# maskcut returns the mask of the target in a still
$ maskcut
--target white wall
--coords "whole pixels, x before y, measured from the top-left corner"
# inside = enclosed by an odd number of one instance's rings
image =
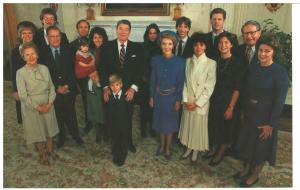
[[[291,4],[284,4],[277,12],[273,13],[269,12],[263,3],[259,4],[251,4],[247,3],[241,4],[229,4],[223,3],[219,4],[205,3],[201,3],[197,4],[193,3],[186,3],[181,5],[182,11],[182,15],[189,17],[192,21],[191,33],[197,31],[207,32],[210,30],[209,17],[209,12],[214,8],[219,7],[224,8],[227,12],[227,18],[225,24],[225,29],[232,32],[240,36],[240,28],[245,21],[252,19],[261,22],[266,19],[273,18],[275,22],[284,32],[292,32],[291,13],[292,13]],[[58,16],[59,26],[67,35],[69,40],[72,41],[76,36],[76,30],[75,25],[77,21],[85,17],[87,8],[86,4],[59,4],[58,11]],[[116,22],[121,19],[125,18],[132,21],[148,21],[150,18],[153,22],[158,21],[168,21],[172,20],[175,4],[171,4],[170,9],[170,16],[117,16],[101,16],[100,4],[93,6],[95,12],[96,20],[109,20],[113,22]],[[31,20],[39,27],[41,26],[39,16],[41,9],[50,5],[44,3],[40,4],[16,4],[17,21],[27,20]]]

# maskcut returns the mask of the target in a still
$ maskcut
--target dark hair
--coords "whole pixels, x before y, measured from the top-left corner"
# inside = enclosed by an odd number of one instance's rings
[[[216,40],[217,44],[218,44],[223,37],[226,37],[230,42],[232,44],[231,53],[236,51],[233,50],[236,50],[237,47],[234,46],[236,46],[235,41],[236,37],[237,39],[236,35],[225,31],[226,32],[223,32],[217,36]]]
[[[204,43],[206,47],[207,50],[208,46],[208,43],[207,38],[205,33],[197,32],[196,32],[192,34],[191,39],[192,44],[195,45],[195,44],[201,42],[199,43]]]
[[[187,17],[184,16],[180,17],[178,20],[177,18],[176,25],[176,29],[179,25],[183,24],[187,25],[189,28],[190,30],[191,26],[191,20]]]
[[[131,24],[129,20],[123,19],[119,21],[118,20],[116,27],[117,29],[119,25],[122,24],[128,25],[130,30],[131,30]]]
[[[210,20],[214,14],[222,14],[225,21],[226,17],[226,11],[224,9],[220,8],[217,8],[213,9],[210,13]]]
[[[89,29],[90,29],[90,25],[88,21],[84,19],[79,20],[76,24],[76,29],[78,29],[80,23],[83,22],[87,23]]]
[[[219,43],[220,39],[224,37],[225,37],[229,40],[232,45],[234,45],[235,40],[236,36],[237,35],[224,31],[226,32],[223,32],[218,35],[216,41],[217,39],[217,43]]]
[[[56,30],[60,32],[58,33],[61,33],[60,29],[56,26],[49,26],[46,30],[46,34],[48,35],[50,30]]]
[[[18,39],[19,43],[23,43],[21,37],[21,32],[25,29],[30,29],[32,31],[33,35],[33,40],[35,39],[36,31],[37,31],[37,27],[32,22],[28,21],[23,21],[19,23],[18,22],[17,29],[18,35]]]
[[[151,29],[155,29],[158,35],[159,35],[160,31],[160,30],[157,24],[153,23],[149,25],[148,25],[146,29],[143,37],[144,41],[149,41],[149,33]]]
[[[80,50],[80,46],[89,46],[89,45],[88,41],[84,38],[80,38],[79,41],[79,48]]]
[[[43,9],[42,10],[40,16],[40,20],[42,21],[44,17],[44,15],[49,14],[54,16],[56,22],[57,20],[57,15],[55,10],[51,8],[45,8]]]
[[[99,27],[95,26],[97,27],[93,27],[91,30],[89,35],[90,45],[91,48],[95,48],[95,43],[94,45],[93,40],[94,34],[98,34],[98,35],[102,36],[103,40],[103,44],[104,44],[108,41],[108,37],[106,32],[104,28]]]
[[[243,28],[248,25],[252,25],[256,26],[258,32],[259,31],[261,30],[261,26],[260,25],[257,21],[253,20],[248,20],[250,21],[246,21],[241,28],[241,32],[243,35]]]
[[[259,48],[261,44],[264,44],[270,46],[273,50],[274,51],[273,58],[276,54],[276,56],[279,56],[280,52],[280,48],[281,48],[279,39],[278,38],[275,34],[267,32],[265,34],[264,32],[257,42],[257,47]]]

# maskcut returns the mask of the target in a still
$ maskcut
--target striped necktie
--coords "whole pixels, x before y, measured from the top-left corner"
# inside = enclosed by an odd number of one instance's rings
[[[124,46],[126,45],[122,44],[121,43],[121,47],[119,59],[121,65],[123,65],[125,61],[125,47]]]

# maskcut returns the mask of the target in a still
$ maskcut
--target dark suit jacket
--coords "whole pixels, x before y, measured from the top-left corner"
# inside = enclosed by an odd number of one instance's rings
[[[247,45],[245,44],[243,44],[239,46],[237,52],[237,56],[246,63],[247,63],[246,51]],[[256,47],[256,50],[250,64],[255,63],[257,63],[258,59],[258,56],[257,51],[258,47]]]
[[[48,68],[49,69],[52,80],[55,87],[57,90],[57,87],[63,85],[67,85],[69,86],[69,90],[73,93],[77,93],[76,80],[75,76],[74,63],[74,58],[72,57],[72,53],[70,47],[67,45],[61,45],[60,48],[60,53],[59,62],[60,63],[56,64],[52,53],[49,45],[45,47],[41,53],[41,64],[45,64]]]
[[[217,61],[218,56],[219,58],[218,44],[216,42],[217,40],[217,36],[214,41],[215,43],[213,43],[212,36],[213,31],[212,33],[212,31],[206,34],[206,38],[208,43],[208,46],[206,52],[207,57],[211,58],[212,59]],[[234,34],[227,31],[225,31],[223,32],[229,33],[235,36],[232,50],[232,54],[236,56],[237,56],[237,49],[239,44],[238,43],[237,36]]]
[[[15,92],[17,91],[16,78],[16,74],[17,70],[21,68],[26,64],[24,60],[22,58],[19,51],[19,46],[12,49],[11,54],[11,76],[13,87],[13,91]]]
[[[39,48],[45,48],[47,46],[44,36],[44,29],[43,27],[39,29],[38,30],[36,36],[36,44],[38,47]],[[67,44],[69,44],[69,42],[65,33],[61,32],[61,43],[62,45]]]
[[[190,37],[188,37],[186,44],[184,48],[183,53],[181,57],[185,58],[186,60],[188,57],[192,57],[193,55],[193,46],[192,41]],[[175,46],[175,52],[177,51]]]
[[[141,77],[143,65],[143,50],[141,45],[128,40],[127,45],[126,51],[125,60],[124,64],[122,66],[119,60],[119,55],[117,39],[115,39],[106,43],[103,48],[101,55],[100,63],[97,68],[100,75],[102,86],[108,86],[108,79],[109,75],[116,73],[122,76],[123,82],[123,91],[126,92],[131,85],[134,84],[139,87],[141,81]]]

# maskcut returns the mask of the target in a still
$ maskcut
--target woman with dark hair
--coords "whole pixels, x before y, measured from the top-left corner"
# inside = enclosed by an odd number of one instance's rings
[[[258,51],[258,64],[251,64],[248,71],[243,102],[243,126],[239,134],[239,138],[237,144],[238,157],[244,161],[244,167],[242,171],[233,176],[240,184],[241,187],[250,187],[258,181],[260,172],[262,171],[265,161],[269,162],[270,165],[275,165],[277,145],[277,133],[280,115],[284,105],[286,96],[288,89],[288,77],[286,69],[274,61],[276,56],[279,55],[279,42],[275,35],[267,33],[268,34],[263,34],[257,43]]]
[[[137,101],[140,105],[141,130],[141,136],[146,138],[147,134],[146,132],[147,128],[147,125],[149,122],[150,126],[149,130],[151,135],[154,136],[155,133],[152,129],[152,114],[153,112],[148,103],[149,99],[149,95],[151,68],[150,62],[152,57],[156,55],[159,55],[161,51],[158,42],[158,38],[160,31],[158,26],[154,23],[148,25],[144,34],[144,41],[142,45],[143,45],[144,53],[144,65],[142,77],[142,82],[140,86],[140,90],[138,92],[137,97]]]
[[[102,75],[103,70],[99,64],[100,63],[101,53],[104,44],[108,41],[108,37],[106,32],[104,28],[98,27],[93,27],[90,32],[89,37],[90,46],[89,44],[90,52],[94,55],[95,59],[95,64],[98,71],[97,75],[100,80],[99,83],[100,85],[103,74]],[[95,111],[91,108],[95,107],[95,104],[100,105],[101,103],[101,107],[98,108],[98,112],[94,113],[97,117],[101,115],[101,118],[103,117],[103,110],[102,105],[103,103],[101,98],[101,100],[97,100],[94,96],[95,95],[88,94],[89,98],[87,100],[87,113],[91,113]],[[106,141],[108,141],[110,134],[109,136],[108,128],[104,123],[103,125],[103,120],[104,119],[97,118],[101,120],[101,124],[96,126],[96,142],[99,143],[101,142],[102,138]],[[90,83],[88,86],[88,80],[86,80],[85,87],[86,93],[88,92],[89,93],[93,91],[92,89],[92,85]],[[87,133],[92,129],[93,125],[91,125],[93,124],[89,125],[85,128],[85,132]],[[98,94],[102,93],[102,92],[98,86],[96,90]],[[91,116],[87,116],[87,118],[89,117]]]
[[[108,38],[106,32],[103,28],[97,27],[93,27],[95,28],[92,28],[89,35],[89,39],[90,45],[89,44],[90,52],[94,55],[95,59],[95,63],[96,67],[99,67],[100,57],[101,51],[101,47],[103,47],[103,44],[107,42],[108,40]],[[84,130],[87,134],[92,128],[92,123],[88,122],[87,109],[87,100],[86,98],[88,89],[87,83],[89,79],[89,77],[84,77],[86,78],[79,79],[77,80],[80,88],[82,97],[83,99],[85,112],[86,120],[86,126],[84,129]],[[101,81],[101,77],[100,75],[100,79]],[[101,73],[98,74],[101,75]]]
[[[241,61],[232,55],[232,51],[234,43],[234,38],[235,36],[227,32],[223,32],[218,36],[217,40],[218,48],[220,56],[217,60],[217,76],[215,88],[210,100],[209,121],[208,120],[209,130],[209,138],[210,150],[205,157],[208,158],[212,157],[209,163],[210,166],[214,166],[219,164],[223,159],[225,152],[232,142],[232,136],[234,128],[236,124],[237,118],[237,113],[239,109],[239,105],[237,103],[239,96],[242,82],[243,70],[243,65]]]
[[[178,137],[179,137],[181,143],[187,147],[186,151],[181,157],[181,159],[187,159],[193,150],[192,159],[192,163],[195,163],[197,160],[197,156],[199,151],[206,151],[209,149],[208,132],[208,121],[209,101],[210,97],[213,92],[216,81],[216,63],[214,60],[207,58],[205,53],[207,46],[206,35],[202,33],[194,33],[191,38],[192,43],[194,52],[193,57],[187,59],[186,64],[185,74],[186,78],[184,83],[183,94],[183,113],[182,113],[180,129]]]
[[[11,52],[11,69],[12,75],[11,73],[12,78],[13,90],[13,96],[16,101],[17,120],[20,125],[22,122],[21,109],[21,105],[19,97],[17,90],[16,79],[16,74],[17,70],[24,66],[26,64],[22,58],[20,52],[21,49],[23,45],[23,43],[29,42],[33,42],[35,39],[35,37],[37,29],[35,25],[32,22],[28,21],[21,21],[17,26],[18,38],[18,42],[17,47],[13,48]]]
[[[169,31],[168,30],[161,33],[159,38],[160,46],[162,50],[162,55],[152,57],[151,62],[152,70],[151,74],[150,87],[150,97],[149,104],[153,109],[153,127],[160,135],[160,145],[156,152],[156,156],[164,154],[165,158],[170,161],[171,157],[171,152],[170,147],[173,137],[173,133],[178,131],[179,125],[179,111],[181,104],[185,70],[185,59],[176,56],[172,53],[177,41],[175,32]]]

